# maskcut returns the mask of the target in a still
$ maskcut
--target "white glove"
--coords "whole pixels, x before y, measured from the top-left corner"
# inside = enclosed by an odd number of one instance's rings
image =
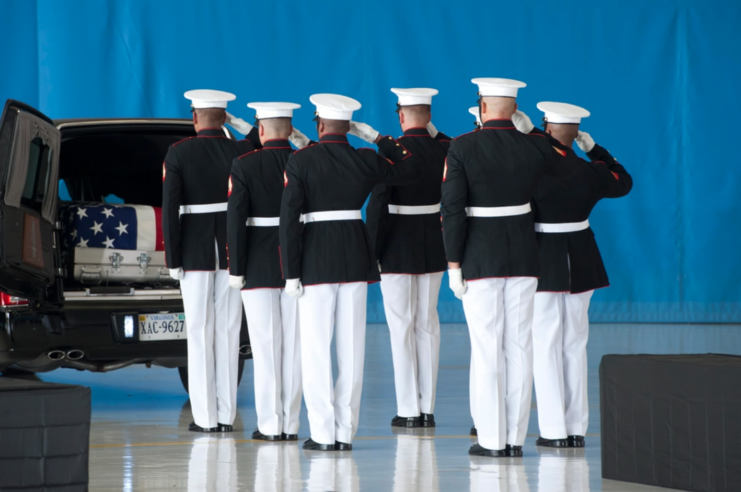
[[[512,115],[512,120],[517,130],[522,133],[527,134],[531,132],[534,128],[534,126],[530,119],[524,112],[518,110]]]
[[[377,260],[378,269],[379,273],[382,273],[382,269],[381,265],[380,260]]]
[[[179,280],[183,279],[185,274],[182,268],[183,267],[180,267],[176,269],[169,269],[169,273],[172,279]]]
[[[249,134],[253,128],[253,125],[240,118],[235,117],[228,112],[226,112],[226,123],[233,127],[237,131],[245,135]]]
[[[589,133],[580,131],[579,130],[576,139],[575,139],[578,146],[581,150],[588,153],[594,148],[595,142]]]
[[[295,127],[292,127],[292,131],[288,138],[291,143],[299,149],[301,149],[309,145],[310,139],[307,137]]]
[[[303,293],[303,287],[300,281],[297,277],[296,279],[287,279],[286,282],[285,290],[288,295],[297,298],[301,297]]]
[[[462,275],[462,271],[459,267],[458,269],[448,269],[449,279],[449,285],[451,289],[454,293],[457,298],[462,300],[463,296],[467,290],[467,284],[465,280]]]
[[[241,290],[241,289],[245,284],[244,276],[231,276],[230,274],[229,279],[229,286],[233,289],[237,290]]]
[[[436,137],[439,133],[435,126],[432,122],[429,122],[426,126],[426,127],[432,138],[436,138]]]
[[[349,133],[352,135],[356,136],[369,143],[375,143],[375,142],[379,135],[379,132],[374,129],[369,125],[362,123],[351,121]]]

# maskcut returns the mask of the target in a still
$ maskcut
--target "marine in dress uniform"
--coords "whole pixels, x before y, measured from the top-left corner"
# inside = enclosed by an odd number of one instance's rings
[[[588,423],[587,370],[586,348],[589,330],[588,309],[594,289],[609,287],[609,281],[588,218],[596,203],[603,198],[617,198],[627,195],[633,186],[631,176],[605,149],[595,144],[587,133],[579,131],[581,119],[589,116],[590,112],[580,107],[562,103],[542,102],[537,105],[545,114],[546,131],[567,160],[578,170],[566,178],[546,176],[540,181],[535,193],[535,229],[541,258],[541,273],[534,305],[533,339],[535,388],[537,393],[540,434],[537,445],[553,447],[583,447]],[[527,116],[519,112],[515,122],[520,131],[544,134],[541,130],[535,129]],[[582,160],[572,149],[574,139],[591,161]]]
[[[534,297],[540,272],[539,257],[530,202],[539,180],[546,173],[562,174],[567,171],[558,160],[560,156],[545,137],[521,134],[510,120],[516,108],[515,97],[524,83],[507,79],[473,79],[479,87],[482,128],[453,140],[448,154],[442,189],[443,232],[449,268],[450,285],[456,296],[462,299],[471,339],[472,351],[470,385],[471,412],[480,441],[469,450],[469,454],[489,456],[521,456],[529,418],[532,384],[532,340],[531,333]]]
[[[319,142],[289,156],[286,172],[280,219],[280,242],[283,274],[288,292],[299,297],[299,308],[303,385],[312,437],[304,443],[304,449],[325,450],[349,450],[357,428],[363,376],[366,318],[367,283],[380,280],[372,244],[360,210],[374,186],[380,183],[393,184],[411,183],[420,177],[420,168],[412,154],[390,137],[381,137],[367,125],[351,124],[352,112],[362,107],[357,101],[340,95],[321,94],[310,97],[317,108]],[[350,128],[367,141],[376,141],[384,157],[369,149],[355,149],[349,145],[346,134]],[[338,376],[334,389],[330,348],[335,327]]]
[[[404,135],[397,140],[420,160],[423,170],[421,180],[406,186],[377,185],[372,194],[367,209],[368,230],[378,259],[385,312],[390,331],[397,405],[397,413],[390,425],[398,427],[435,427],[434,410],[440,346],[440,325],[437,310],[437,302],[443,274],[447,267],[440,223],[441,181],[450,138],[437,131],[431,121],[431,98],[439,92],[434,89],[414,88],[410,89],[391,89],[398,97],[399,119]]]
[[[184,96],[192,101],[194,124],[198,135],[172,145],[165,157],[163,183],[163,226],[166,260],[171,275],[180,281],[187,326],[189,392],[194,420],[189,430],[204,432],[231,431],[236,409],[239,339],[241,323],[241,300],[238,292],[229,288],[227,245],[227,205],[229,176],[232,160],[240,154],[236,143],[227,138],[222,130],[227,102],[235,99],[234,95],[220,91],[199,90],[186,92]]]
[[[249,103],[248,107],[255,109],[259,124],[251,130],[261,138],[261,150],[254,150],[235,159],[232,165],[228,206],[228,242],[230,250],[230,286],[241,291],[242,299],[249,328],[254,367],[255,404],[257,416],[257,428],[252,435],[253,439],[270,441],[297,440],[301,399],[301,360],[298,321],[298,300],[286,293],[280,265],[279,238],[279,219],[286,164],[293,150],[288,140],[292,130],[291,121],[293,111],[301,105],[290,103]]]

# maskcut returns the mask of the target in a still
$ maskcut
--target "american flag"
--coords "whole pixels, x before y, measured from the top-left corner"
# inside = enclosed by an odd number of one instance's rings
[[[76,203],[60,207],[60,220],[63,224],[63,236],[62,241],[65,248],[79,247],[153,251],[164,251],[164,244],[161,226],[161,208],[148,206],[92,203]]]

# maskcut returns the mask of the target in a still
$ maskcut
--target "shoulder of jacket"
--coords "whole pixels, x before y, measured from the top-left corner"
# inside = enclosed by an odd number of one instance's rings
[[[248,152],[237,157],[237,160],[241,160],[249,156],[254,155],[258,153],[264,149],[255,149],[255,150]]]
[[[293,155],[297,155],[299,153],[305,150],[316,147],[318,145],[315,143],[313,144],[307,145],[307,146],[300,149],[295,150],[293,153]]]
[[[196,138],[196,136],[192,136],[181,140],[172,144],[172,148],[174,148],[179,145],[183,143],[191,140]]]
[[[470,136],[478,134],[478,129],[472,131],[471,132],[465,133],[451,140],[454,142],[456,142],[460,140],[464,141]]]

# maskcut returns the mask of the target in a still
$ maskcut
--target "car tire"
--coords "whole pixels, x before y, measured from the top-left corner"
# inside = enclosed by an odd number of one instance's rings
[[[178,371],[180,378],[182,384],[187,394],[188,392],[188,370],[187,366],[183,367],[178,367]],[[244,368],[244,359],[238,359],[238,387],[241,382],[242,377]]]

